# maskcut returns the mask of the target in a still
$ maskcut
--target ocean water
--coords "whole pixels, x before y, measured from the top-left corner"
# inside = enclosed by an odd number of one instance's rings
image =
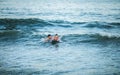
[[[120,0],[0,0],[0,75],[120,75]],[[57,46],[50,43],[46,43],[42,40],[49,34],[53,35],[58,34],[60,38],[60,43],[57,44]]]

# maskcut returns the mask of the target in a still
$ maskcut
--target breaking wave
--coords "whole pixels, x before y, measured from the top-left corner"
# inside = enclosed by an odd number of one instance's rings
[[[55,28],[57,28],[58,33],[61,37],[61,40],[64,42],[72,42],[70,43],[77,42],[88,42],[93,41],[102,42],[110,40],[114,41],[119,40],[120,40],[120,35],[119,33],[115,33],[97,32],[98,31],[91,33],[85,33],[79,34],[79,32],[76,33],[76,31],[72,30],[73,34],[69,34],[69,32],[66,32],[66,34],[63,33],[63,35],[59,34],[59,31],[66,30],[71,28],[75,28],[73,27],[77,26],[77,28],[87,28],[90,32],[92,28],[98,28],[102,30],[107,29],[112,29],[117,27],[118,28],[120,27],[120,23],[112,23],[100,22],[94,21],[96,22],[73,22],[58,20],[49,21],[35,18],[21,19],[15,19],[3,18],[5,19],[0,19],[0,37],[15,37],[24,38],[35,39],[39,39],[44,37],[51,32],[48,30],[54,30],[51,33],[55,32]],[[35,34],[34,36],[34,33],[42,33],[40,34]],[[42,32],[49,32],[46,34],[44,33]],[[61,28],[62,26],[62,30]]]

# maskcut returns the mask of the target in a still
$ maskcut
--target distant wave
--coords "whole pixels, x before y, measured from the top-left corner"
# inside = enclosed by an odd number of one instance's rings
[[[70,26],[78,25],[82,27],[91,28],[102,28],[107,29],[111,28],[120,27],[120,22],[110,22],[112,23],[107,22],[109,23],[105,22],[94,21],[92,22],[72,22],[59,20],[54,20],[56,21],[50,21],[50,23],[57,24],[61,24],[60,27],[63,23],[64,26],[66,24]]]
[[[104,28],[108,29],[111,28],[120,27],[120,23],[116,23],[114,22],[110,23],[102,22],[92,22],[88,23],[82,27],[93,28],[103,28],[106,29]]]
[[[22,25],[20,26],[24,25],[28,26],[32,25],[36,26],[34,25],[39,25],[41,27],[47,26],[51,26],[53,25],[41,19],[34,18],[22,19],[15,19],[7,18],[3,18],[5,19],[0,19],[0,25],[2,26],[6,26],[3,28],[9,29],[13,29],[18,25]]]
[[[120,23],[118,22],[119,23],[113,22],[114,23],[101,22],[97,21],[91,22],[73,22],[61,20],[53,20],[49,21],[36,18],[21,19],[16,19],[6,18],[2,18],[4,19],[0,19],[0,29],[12,29],[16,28],[17,25],[22,26],[24,25],[29,26],[39,26],[40,27],[53,26],[68,27],[73,27],[71,26],[77,25],[88,28],[109,28],[120,27]]]
[[[54,31],[54,28],[55,28],[59,31],[62,29],[63,31],[66,27],[67,30],[67,28],[71,28],[75,26],[79,27],[83,28],[81,27],[86,28],[90,30],[87,32],[91,31],[91,28],[98,28],[102,30],[103,29],[117,28],[117,30],[119,30],[120,24],[120,23],[115,23],[111,22],[113,23],[101,22],[96,21],[94,22],[72,22],[61,20],[53,20],[49,21],[35,18],[22,19],[18,19],[4,18],[5,19],[0,19],[0,37],[10,37],[12,36],[17,37],[22,35],[22,38],[28,38],[32,39],[30,38],[40,39],[40,37],[44,37],[48,34],[42,34],[43,32],[47,32],[49,33],[49,29],[53,28],[53,29],[52,29],[54,33],[56,30]],[[73,35],[70,31],[71,34],[68,33],[70,32],[63,33],[63,35],[59,34],[59,32],[57,33],[61,36],[62,36],[61,38],[65,43],[65,41],[68,42],[83,42],[96,41],[100,40],[99,41],[117,40],[120,40],[120,34],[114,33],[109,33],[97,32],[97,31],[92,33],[83,32],[82,34],[78,34],[80,33],[73,30]],[[35,35],[33,34],[36,33]],[[59,29],[60,27],[61,29]],[[38,32],[37,30],[38,28]],[[46,30],[47,28],[48,30]],[[41,34],[39,34],[40,32]],[[24,35],[26,36],[23,36]]]

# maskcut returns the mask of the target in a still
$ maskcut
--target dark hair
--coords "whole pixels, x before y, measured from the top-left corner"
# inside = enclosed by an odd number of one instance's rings
[[[57,36],[59,34],[54,34]]]
[[[48,37],[52,35],[48,34]]]

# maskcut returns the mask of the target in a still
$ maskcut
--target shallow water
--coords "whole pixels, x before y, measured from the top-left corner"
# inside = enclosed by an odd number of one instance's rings
[[[1,0],[0,3],[0,75],[119,75],[120,73],[120,14],[120,8],[119,0],[111,1],[106,0],[104,1],[99,1],[89,0],[85,1],[81,0],[60,0],[62,1],[54,0],[38,0],[34,1],[32,0],[28,2],[28,0],[19,1],[15,0]],[[58,46],[43,42],[44,38],[49,34],[54,35],[57,33],[60,37],[61,42],[57,44]]]

